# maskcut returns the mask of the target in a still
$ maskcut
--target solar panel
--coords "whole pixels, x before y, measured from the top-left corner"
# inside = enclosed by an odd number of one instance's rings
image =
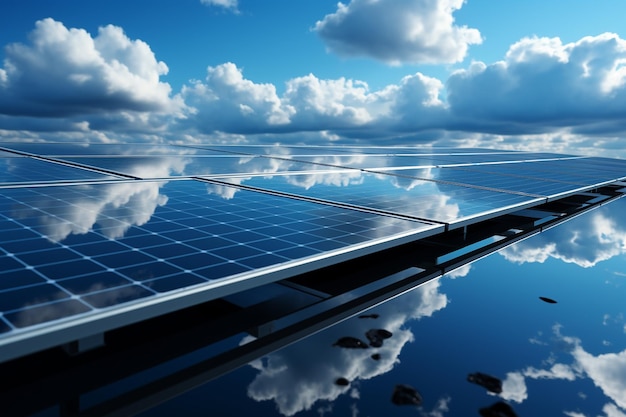
[[[136,144],[122,144],[82,143],[69,143],[63,142],[59,143],[49,142],[0,142],[0,148],[22,153],[48,156],[71,155],[77,156],[80,155],[86,156],[91,155],[112,155],[119,156],[128,155],[132,156],[151,155],[183,155],[187,153],[200,154],[223,154],[223,152],[210,150],[201,148],[192,148],[185,146],[135,143]]]
[[[422,219],[454,225],[460,225],[467,220],[488,212],[507,210],[537,203],[541,199],[536,196],[500,192],[479,188],[474,188],[400,176],[367,172],[352,173],[333,175],[301,174],[267,178],[256,177],[245,180],[245,184],[259,189],[297,195],[323,201],[401,215],[409,218]]]
[[[603,165],[600,160],[594,158],[584,158],[565,161],[535,162],[531,163],[500,164],[478,165],[463,167],[466,171],[486,173],[488,175],[494,175],[513,176],[532,180],[562,182],[568,183],[574,185],[586,186],[607,181],[613,181],[623,178],[624,172],[624,164],[620,161],[615,165]]]
[[[45,161],[11,155],[6,157],[3,152],[0,156],[0,186],[5,185],[13,185],[19,183],[36,183],[60,181],[104,180],[119,178],[118,176],[86,170],[81,170]]]
[[[5,189],[0,196],[0,220],[3,226],[0,247],[0,306],[4,333],[15,333],[46,322],[77,317],[83,319],[131,302],[146,301],[154,305],[162,294],[170,296],[176,292],[208,293],[209,289],[232,286],[245,287],[245,278],[262,276],[267,281],[331,262],[333,257],[346,258],[402,242],[419,233],[434,233],[441,225],[406,220],[378,214],[335,207],[188,180],[167,182],[129,181],[101,184]]]
[[[96,167],[144,179],[180,176],[192,176],[219,175],[236,173],[249,175],[296,171],[308,171],[316,169],[327,169],[323,166],[316,166],[306,163],[287,160],[254,156],[226,155],[196,156],[189,155],[175,156],[110,157],[56,157],[62,161],[67,161],[92,168]]]
[[[486,173],[470,169],[447,167],[443,168],[415,169],[406,169],[384,170],[383,173],[419,179],[430,179],[437,182],[487,188],[497,191],[513,193],[523,193],[540,197],[547,197],[569,191],[573,190],[573,185],[578,185],[582,186],[588,184],[559,181],[542,178],[532,179],[517,175],[499,175],[493,172]]]
[[[186,145],[14,143],[0,143],[0,361],[85,337],[131,323],[422,238],[543,203],[557,197],[590,189],[625,177],[625,161],[538,153],[422,147],[350,147],[222,145]]]

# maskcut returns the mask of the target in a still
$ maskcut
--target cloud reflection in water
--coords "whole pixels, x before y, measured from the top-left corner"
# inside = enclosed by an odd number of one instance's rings
[[[622,216],[625,202],[621,201],[616,202],[602,207],[593,212],[570,221],[562,227],[554,228],[535,237],[516,244],[499,252],[509,261],[520,264],[530,262],[544,263],[550,257],[587,268],[595,266],[599,262],[604,261],[626,252],[626,230],[619,220]]]
[[[562,380],[571,382],[588,378],[600,389],[610,402],[604,405],[603,410],[607,417],[626,416],[626,350],[595,355],[586,350],[583,346],[581,339],[561,334],[561,325],[553,325],[554,341],[557,345],[566,347],[566,355],[572,361],[568,363],[553,363],[555,359],[551,358],[546,361],[547,367],[543,368],[528,367],[519,371],[509,372],[503,386],[502,398],[520,403],[528,399],[528,393],[526,379]],[[566,415],[579,417],[586,415],[571,411],[565,411]]]
[[[404,325],[410,320],[429,317],[446,306],[448,302],[447,297],[439,292],[440,281],[432,281],[397,299],[395,303],[382,305],[376,308],[377,318],[351,319],[307,339],[307,343],[298,343],[250,363],[258,372],[255,378],[248,387],[248,396],[257,401],[274,400],[281,414],[290,416],[304,410],[309,410],[318,401],[333,401],[343,394],[358,396],[358,382],[370,379],[388,372],[399,363],[399,357],[403,347],[414,339],[414,334]],[[394,335],[385,341],[380,348],[358,349],[344,349],[332,346],[333,342],[344,336],[351,335],[365,338],[366,332],[373,328],[384,328]],[[351,381],[350,386],[340,386],[333,383],[337,377],[343,377]],[[375,352],[380,354],[380,360],[373,360],[371,356]],[[447,400],[436,407],[442,409],[447,407]]]

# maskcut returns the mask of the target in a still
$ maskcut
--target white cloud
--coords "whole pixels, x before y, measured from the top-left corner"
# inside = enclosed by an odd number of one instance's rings
[[[0,113],[17,116],[36,116],[59,117],[121,111],[141,112],[173,110],[177,105],[170,97],[171,88],[168,84],[160,81],[160,77],[169,71],[165,63],[156,59],[148,44],[140,40],[130,40],[120,27],[110,25],[99,28],[98,35],[93,37],[83,29],[66,28],[61,22],[48,18],[36,22],[35,28],[30,35],[28,44],[17,43],[6,46],[4,68],[0,76]]]
[[[207,72],[206,83],[196,81],[189,86],[184,86],[181,94],[187,105],[191,107],[188,123],[192,128],[207,132],[220,131],[232,133],[255,133],[278,130],[277,126],[288,124],[294,109],[288,107],[284,107],[276,93],[276,87],[271,84],[257,84],[243,77],[242,70],[232,63],[226,63],[213,67],[208,67]]]
[[[231,62],[208,68],[208,73],[205,82],[195,81],[183,87],[181,95],[188,107],[189,116],[181,125],[207,133],[220,132],[252,134],[267,132],[280,133],[310,131],[330,131],[357,135],[388,134],[393,130],[408,131],[442,125],[446,107],[439,97],[444,85],[438,80],[419,73],[403,78],[398,85],[390,85],[378,91],[370,91],[368,85],[361,81],[342,78],[336,79],[320,79],[312,74],[287,80],[284,95],[278,96],[276,87],[272,84],[259,84],[244,78],[242,69]]]
[[[623,129],[623,109],[626,104],[626,67],[626,41],[615,34],[606,33],[593,37],[585,37],[576,42],[563,44],[559,38],[524,38],[510,47],[504,60],[488,65],[477,61],[467,69],[454,72],[447,81],[448,102],[453,115],[458,117],[462,128],[470,130],[527,133],[540,131],[544,132],[566,126],[584,126],[589,131],[606,129],[609,122],[613,128]]]
[[[0,130],[55,139],[124,141],[131,136],[147,140],[220,140],[229,135],[234,140],[255,141],[270,138],[274,142],[317,140],[325,143],[343,139],[377,144],[426,142],[452,146],[496,146],[507,149],[546,150],[626,157],[622,140],[626,125],[622,116],[626,103],[626,41],[613,34],[604,34],[564,45],[558,38],[525,38],[512,45],[502,61],[490,64],[476,62],[450,76],[444,88],[443,81],[417,72],[377,90],[371,90],[365,81],[347,78],[323,79],[311,74],[286,80],[283,93],[279,95],[277,86],[244,78],[243,69],[230,62],[208,67],[205,80],[188,82],[178,94],[172,94],[170,86],[161,80],[169,68],[156,58],[147,42],[130,39],[119,26],[104,26],[93,36],[84,29],[68,28],[51,18],[37,22],[28,42],[8,45],[0,75]],[[416,10],[423,10],[422,17],[437,26],[462,5],[462,1],[408,0],[354,0],[317,24],[318,34],[340,22],[347,25],[373,15],[383,23],[355,28],[373,33],[392,23],[396,32],[405,32]],[[221,7],[237,7],[231,2],[220,2]],[[392,48],[380,47],[385,51],[398,52]]]
[[[392,64],[409,63],[450,63],[463,61],[469,45],[480,44],[482,40],[478,30],[455,25],[453,13],[462,7],[465,0],[351,0],[349,4],[338,3],[337,12],[325,16],[322,20],[317,22],[314,29],[327,44],[329,50],[343,56],[366,56]]]
[[[342,78],[334,80],[320,80],[312,74],[307,76],[295,78],[287,81],[284,99],[285,103],[293,107],[296,114],[293,119],[302,129],[309,129],[321,125],[328,129],[335,129],[350,126],[359,126],[371,121],[381,110],[376,111],[375,98],[368,92],[368,86],[364,82],[349,80]]]
[[[609,148],[622,153],[622,138],[618,133],[626,131],[626,126],[621,115],[626,102],[625,71],[621,67],[626,55],[626,42],[615,35],[605,34],[594,37],[588,37],[571,44],[563,44],[556,38],[526,38],[512,45],[504,60],[490,65],[478,62],[452,74],[445,85],[440,80],[417,73],[405,76],[398,82],[374,91],[363,81],[344,78],[321,79],[312,74],[287,80],[284,93],[280,97],[274,84],[260,84],[244,78],[242,69],[231,63],[210,67],[206,81],[196,81],[184,87],[182,97],[193,113],[180,127],[205,133],[223,132],[250,135],[262,133],[328,132],[327,138],[356,138],[360,140],[381,143],[405,133],[412,136],[403,139],[412,143],[423,141],[440,143],[450,146],[497,146],[508,149],[544,150],[548,147],[553,151],[596,154]]]

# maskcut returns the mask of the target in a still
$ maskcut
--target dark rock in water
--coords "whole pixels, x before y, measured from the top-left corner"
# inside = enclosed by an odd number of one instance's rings
[[[350,384],[350,383],[347,379],[343,377],[340,377],[335,380],[335,384],[341,386],[346,386]]]
[[[371,346],[376,347],[381,347],[383,343],[383,340],[391,337],[392,333],[384,329],[370,329],[366,334],[366,336],[369,341]]]
[[[363,315],[360,315],[359,318],[363,319],[367,319],[372,318],[370,319],[375,319],[379,318],[379,314],[367,314]]]
[[[376,331],[379,337],[382,337],[383,339],[387,339],[391,337],[392,337],[392,333],[390,331],[383,329],[377,329]]]
[[[467,379],[468,381],[482,386],[492,393],[498,394],[502,392],[502,381],[499,379],[490,375],[479,372],[468,375]]]
[[[554,304],[558,302],[553,299],[546,297],[539,297],[541,300],[547,303]]]
[[[379,338],[369,338],[368,336],[370,346],[375,347],[377,348],[382,346],[383,344],[383,340]]]
[[[371,358],[377,361],[381,359],[381,355],[378,353],[376,353],[371,355]]]
[[[479,410],[479,414],[484,417],[517,417],[517,415],[514,411],[510,405],[504,402],[500,401],[487,408],[483,408]]]
[[[345,348],[360,348],[364,349],[368,348],[368,345],[361,340],[357,338],[349,336],[345,337],[343,337],[336,341],[333,345],[333,346],[337,346]]]
[[[413,405],[417,406],[421,405],[422,401],[422,397],[420,393],[411,386],[402,384],[395,385],[394,391],[392,397],[392,402],[397,405]]]

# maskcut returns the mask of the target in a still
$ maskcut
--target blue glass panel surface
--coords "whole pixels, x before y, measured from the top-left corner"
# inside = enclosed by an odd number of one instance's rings
[[[440,226],[346,209],[190,180],[168,182],[127,181],[103,184],[88,184],[59,187],[6,188],[0,196],[0,223],[3,227],[0,244],[0,317],[14,329],[111,308],[123,303],[157,297],[161,294],[211,282],[240,273],[299,259],[401,233],[414,233]]]
[[[38,182],[65,181],[98,180],[105,180],[119,178],[114,176],[62,165],[45,161],[38,160],[26,157],[10,157],[4,158],[0,157],[0,186],[26,182],[29,183]]]
[[[429,179],[436,181],[456,183],[479,187],[485,187],[503,191],[524,193],[547,197],[572,190],[576,188],[572,184],[554,180],[540,179],[532,179],[513,175],[499,174],[492,172],[486,173],[464,168],[455,168],[447,167],[445,168],[417,169],[393,170],[385,170],[384,172],[389,174],[416,178]]]
[[[306,171],[318,169],[329,169],[325,166],[318,166],[308,163],[294,161],[286,159],[278,159],[263,157],[224,155],[217,156],[155,156],[133,157],[65,157],[64,160],[83,165],[121,173],[141,178],[148,179],[182,176],[196,176],[239,173],[246,174],[253,174],[298,171]]]
[[[40,305],[5,313],[4,317],[13,327],[18,329],[43,323],[74,316],[90,311],[91,309],[82,302],[74,299],[66,299],[59,301]]]
[[[363,155],[337,155],[299,156],[295,155],[293,158],[300,161],[304,161],[317,164],[324,164],[339,167],[350,168],[367,169],[385,167],[427,167],[441,165],[447,163],[446,159],[437,155]]]
[[[533,180],[546,180],[584,186],[591,185],[606,181],[622,178],[626,169],[626,161],[617,161],[612,164],[607,164],[594,158],[584,159],[573,159],[543,162],[534,162],[494,164],[479,165],[464,167],[462,168],[467,171],[523,177]]]
[[[197,154],[220,154],[221,152],[207,150],[200,148],[192,148],[185,146],[169,145],[147,144],[127,144],[75,143],[56,143],[0,142],[0,147],[21,152],[43,156],[91,155],[172,155]]]
[[[346,168],[371,169],[399,167],[422,167],[468,165],[483,163],[494,163],[518,161],[542,161],[549,158],[566,157],[565,155],[559,155],[539,153],[510,153],[494,152],[472,153],[417,153],[383,154],[349,153],[343,154],[339,153],[310,155],[286,154],[282,157],[311,163]]]
[[[571,158],[571,155],[546,153],[516,152],[512,152],[490,151],[492,152],[473,153],[453,153],[445,155],[441,155],[441,158],[449,164],[464,164],[487,163],[511,161],[542,161],[547,159],[552,160],[556,158]]]
[[[7,152],[0,150],[0,158],[6,158],[21,157],[18,155],[13,153]]]
[[[453,223],[489,211],[532,202],[537,198],[459,186],[385,174],[355,172],[342,175],[334,174],[317,174],[284,176],[269,178],[252,178],[245,180],[243,184],[264,189],[368,208],[418,218]]]

